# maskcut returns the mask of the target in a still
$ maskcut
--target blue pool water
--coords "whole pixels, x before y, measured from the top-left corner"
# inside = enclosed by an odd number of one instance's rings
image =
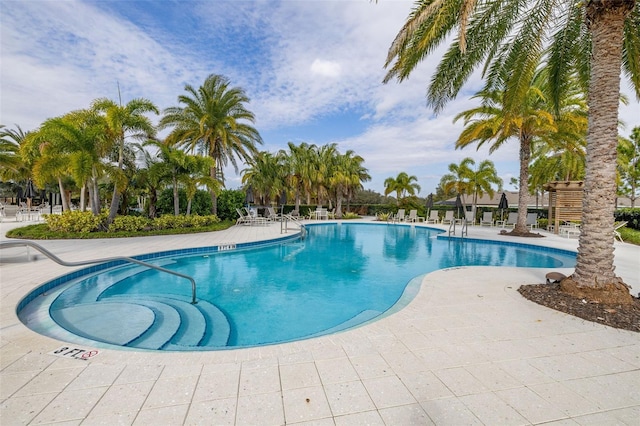
[[[463,241],[434,238],[439,231],[422,227],[366,224],[310,225],[305,240],[292,240],[250,249],[201,252],[155,259],[152,263],[193,277],[197,284],[198,305],[190,305],[190,286],[187,280],[138,266],[117,267],[73,279],[48,291],[46,297],[37,297],[18,312],[22,321],[38,332],[76,343],[104,344],[155,350],[205,350],[246,347],[292,341],[346,329],[381,316],[399,301],[410,281],[417,276],[439,269],[465,265],[485,265],[556,268],[575,266],[575,254],[564,251],[468,239]]]

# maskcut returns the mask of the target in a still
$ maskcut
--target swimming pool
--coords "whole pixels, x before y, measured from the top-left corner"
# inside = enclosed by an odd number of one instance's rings
[[[417,286],[420,281],[413,278],[438,269],[467,265],[491,265],[556,268],[575,266],[575,253],[518,244],[509,244],[470,239],[434,238],[441,230],[413,226],[345,223],[308,226],[306,239],[289,239],[247,248],[231,247],[178,251],[147,261],[194,277],[198,285],[198,305],[190,305],[190,287],[178,278],[139,266],[121,266],[98,270],[89,269],[56,280],[54,285],[48,284],[45,294],[37,289],[19,305],[19,318],[36,332],[66,341],[97,346],[157,350],[212,350],[256,346],[293,341],[343,330],[382,317],[392,308],[408,302],[413,291],[406,291],[410,282]]]

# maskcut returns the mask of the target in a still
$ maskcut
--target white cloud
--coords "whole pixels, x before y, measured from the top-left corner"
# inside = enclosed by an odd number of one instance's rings
[[[341,67],[339,63],[332,61],[328,61],[319,59],[315,59],[311,65],[310,68],[311,73],[314,74],[326,77],[330,77],[332,78],[339,77],[341,73]]]

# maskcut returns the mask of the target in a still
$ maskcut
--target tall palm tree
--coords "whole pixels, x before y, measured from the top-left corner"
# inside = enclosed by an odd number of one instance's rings
[[[107,225],[113,221],[119,209],[122,196],[127,185],[127,179],[123,169],[125,161],[125,145],[129,138],[141,141],[154,137],[155,133],[155,128],[146,114],[151,113],[159,114],[157,107],[149,100],[143,98],[133,99],[124,106],[106,98],[101,98],[94,101],[92,105],[93,110],[103,115],[107,125],[107,130],[104,136],[109,143],[117,150],[117,168],[112,170],[111,176],[114,186]]]
[[[310,145],[304,142],[296,146],[293,142],[288,142],[288,151],[281,150],[279,154],[284,161],[286,170],[286,174],[285,178],[287,183],[287,189],[293,193],[295,206],[294,211],[299,212],[300,203],[302,195],[307,195],[307,199],[310,197],[309,192],[310,189],[309,184],[310,182],[307,175],[307,165],[310,154]]]
[[[274,155],[268,152],[261,152],[248,162],[248,167],[242,171],[242,182],[246,187],[251,186],[254,197],[260,198],[264,204],[271,204],[277,201],[280,194],[287,189],[286,184],[286,178],[287,170],[285,157],[280,153]]]
[[[417,177],[413,175],[409,176],[406,172],[400,172],[396,178],[390,177],[384,181],[385,191],[385,196],[386,196],[395,191],[397,195],[397,204],[399,205],[401,198],[404,198],[404,194],[414,195],[420,192],[420,187],[417,181]]]
[[[528,190],[529,168],[532,146],[537,140],[549,138],[556,133],[557,129],[553,115],[547,109],[548,102],[541,88],[543,73],[534,75],[530,86],[519,101],[509,104],[507,89],[500,90],[485,88],[473,97],[482,99],[482,105],[463,112],[457,115],[454,120],[464,119],[465,127],[456,142],[456,148],[462,148],[476,143],[478,148],[486,142],[491,142],[490,153],[501,147],[505,142],[514,138],[518,140],[520,149],[519,157],[520,163],[518,209],[518,218],[512,233],[518,235],[529,234],[526,222],[528,201]]]
[[[493,162],[489,160],[482,160],[475,169],[471,170],[469,177],[469,188],[473,196],[472,205],[472,211],[475,218],[475,215],[477,203],[477,199],[486,193],[493,198],[495,191],[494,193],[493,185],[497,185],[499,191],[501,188],[503,183],[501,178],[499,178]]]
[[[363,177],[368,176],[365,169],[361,166],[365,159],[357,155],[352,150],[348,150],[345,154],[338,154],[335,159],[332,172],[329,181],[332,191],[335,195],[336,205],[336,209],[335,214],[337,218],[342,218],[342,203],[343,197],[355,188],[362,188],[362,181]]]
[[[443,175],[440,182],[445,193],[453,192],[461,195],[463,204],[466,204],[466,195],[473,194],[473,188],[471,182],[473,171],[471,167],[475,165],[475,161],[471,157],[466,157],[459,164],[451,163],[448,167],[449,173]]]
[[[92,110],[77,110],[63,116],[46,120],[34,135],[32,141],[37,147],[40,155],[34,164],[34,177],[37,183],[41,186],[52,178],[56,179],[62,195],[63,208],[68,208],[63,181],[65,176],[71,177],[80,189],[81,201],[80,209],[85,211],[86,203],[86,193],[88,189],[92,213],[96,216],[100,214],[100,202],[98,182],[106,170],[105,159],[111,146],[103,137],[106,130],[106,121]]]
[[[583,201],[582,226],[584,231],[580,235],[576,269],[571,279],[579,286],[597,291],[601,300],[609,295],[621,294],[627,301],[631,300],[628,290],[615,275],[613,262],[616,150],[621,67],[631,82],[636,94],[640,99],[640,4],[635,0],[589,0],[582,2],[567,0],[540,0],[534,5],[496,0],[436,2],[429,0],[419,0],[391,46],[386,64],[390,68],[385,80],[406,79],[420,62],[437,48],[454,28],[460,28],[465,40],[459,38],[451,45],[439,64],[428,88],[427,101],[438,112],[455,97],[476,67],[483,63],[489,80],[510,75],[509,93],[517,99],[529,83],[528,77],[544,53],[551,69],[550,78],[554,104],[559,105],[561,88],[576,71],[584,87],[588,87],[589,126],[587,138],[587,163]]]
[[[255,115],[244,106],[250,101],[242,88],[230,87],[230,81],[224,76],[212,74],[205,80],[204,84],[197,89],[190,85],[185,85],[186,94],[178,96],[178,102],[182,105],[165,109],[160,124],[161,129],[172,127],[173,129],[167,139],[170,143],[185,147],[192,152],[204,152],[216,162],[210,172],[211,178],[219,180],[224,187],[223,167],[230,163],[238,173],[237,157],[247,163],[257,152],[256,144],[262,144],[262,140],[258,132],[252,125],[255,121]],[[211,190],[212,214],[217,214],[217,200],[216,191]]]

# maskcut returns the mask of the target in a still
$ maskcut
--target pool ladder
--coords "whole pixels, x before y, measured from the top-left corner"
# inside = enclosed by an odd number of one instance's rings
[[[292,216],[288,214],[283,214],[281,218],[281,233],[286,233],[288,228],[288,221],[291,221],[295,223],[299,226],[301,233],[301,239],[305,239],[307,231],[305,225],[298,220]]]
[[[461,237],[463,237],[468,234],[468,224],[466,218],[461,219]],[[450,225],[448,231],[448,235],[451,236],[451,234],[456,235],[456,224],[457,220],[455,218]]]
[[[158,266],[141,261],[133,258],[121,256],[85,261],[71,262],[64,261],[37,243],[30,241],[0,241],[0,249],[4,248],[19,247],[30,247],[34,248],[52,260],[61,265],[70,267],[77,266],[81,266],[114,261],[122,261],[129,262],[167,273],[187,279],[191,282],[192,292],[192,299],[191,304],[197,304],[196,293],[196,282],[192,277]]]

